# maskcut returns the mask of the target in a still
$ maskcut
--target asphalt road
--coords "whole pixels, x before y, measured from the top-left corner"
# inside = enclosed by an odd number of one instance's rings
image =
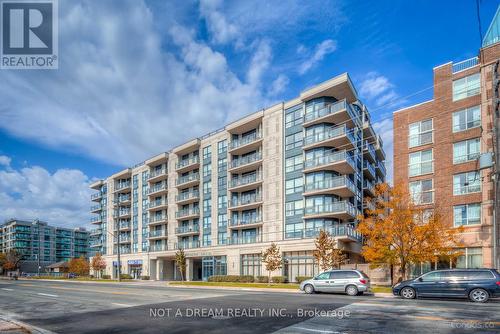
[[[500,333],[500,301],[495,301],[485,304],[474,304],[461,300],[402,300],[395,298],[377,298],[370,296],[353,297],[329,294],[308,295],[293,293],[244,291],[240,290],[212,290],[200,288],[183,288],[167,286],[163,283],[91,283],[34,281],[0,281],[0,315],[58,333],[274,333],[493,333]]]

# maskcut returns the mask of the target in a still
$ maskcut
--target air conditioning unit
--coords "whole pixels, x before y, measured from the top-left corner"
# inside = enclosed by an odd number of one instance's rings
[[[479,161],[479,168],[480,170],[493,167],[493,152],[488,152],[480,154]]]

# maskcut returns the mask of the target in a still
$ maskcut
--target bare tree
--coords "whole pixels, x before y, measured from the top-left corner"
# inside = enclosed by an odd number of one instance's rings
[[[265,265],[266,269],[268,272],[268,284],[272,283],[271,282],[271,273],[276,270],[280,269],[282,266],[282,257],[280,252],[280,248],[274,243],[272,243],[269,248],[266,249],[262,255],[262,261]]]
[[[186,270],[187,265],[186,262],[186,258],[185,253],[183,249],[179,249],[175,254],[175,261],[176,265],[180,272],[181,276],[181,280],[184,281],[184,273]]]

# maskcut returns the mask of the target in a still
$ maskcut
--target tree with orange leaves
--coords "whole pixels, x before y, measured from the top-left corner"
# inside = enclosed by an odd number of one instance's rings
[[[68,265],[68,269],[70,273],[73,273],[78,275],[79,276],[87,276],[89,273],[90,266],[88,261],[82,256],[83,257],[78,258],[74,258],[69,261]]]
[[[367,211],[365,216],[359,217],[360,222],[357,228],[364,236],[366,241],[362,249],[362,254],[366,260],[376,266],[394,265],[398,267],[402,278],[405,279],[410,265],[429,261],[434,262],[441,256],[453,257],[458,255],[456,248],[461,246],[458,237],[458,233],[462,232],[462,228],[451,228],[444,223],[437,207],[432,210],[425,209],[415,203],[406,188],[401,185],[391,187],[386,184],[378,184],[376,188],[376,196],[370,199],[373,209]]]

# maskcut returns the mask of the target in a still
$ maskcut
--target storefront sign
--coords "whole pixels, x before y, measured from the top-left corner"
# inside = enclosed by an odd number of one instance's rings
[[[129,260],[127,261],[128,265],[141,265],[143,264],[142,260]]]

